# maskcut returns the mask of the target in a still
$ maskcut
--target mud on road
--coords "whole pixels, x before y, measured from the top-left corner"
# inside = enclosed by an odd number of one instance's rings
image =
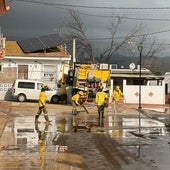
[[[143,136],[141,137],[134,135],[138,127],[138,113],[131,114],[131,109],[129,112],[118,114],[114,114],[110,111],[106,113],[105,118],[103,123],[103,127],[99,127],[96,123],[97,114],[94,111],[87,115],[79,118],[85,118],[94,125],[91,129],[90,133],[84,130],[79,130],[75,133],[71,124],[72,118],[70,106],[54,105],[48,105],[49,117],[53,120],[48,127],[48,133],[44,144],[43,152],[39,154],[38,147],[38,136],[34,122],[34,117],[37,110],[37,104],[28,103],[24,104],[17,104],[7,109],[6,113],[1,115],[0,129],[2,133],[0,140],[0,170],[6,170],[10,169],[21,170],[19,169],[28,170],[68,170],[72,169],[77,170],[125,170],[169,170],[169,160],[167,159],[170,154],[168,148],[169,136],[167,136],[166,131],[163,124],[147,118],[143,114],[141,122]],[[39,125],[42,132],[45,126],[43,116],[41,117],[42,122]],[[156,115],[162,119],[162,112],[161,116]]]
[[[65,153],[69,154],[75,154],[81,156],[83,162],[75,164],[73,161],[73,166],[75,166],[78,168],[85,170],[106,170],[104,169],[110,170],[114,170],[112,169],[119,170],[135,170],[139,168],[143,170],[147,169],[151,169],[155,168],[151,165],[149,165],[145,164],[141,158],[139,158],[134,154],[125,149],[122,149],[122,145],[112,138],[109,135],[101,133],[91,133],[77,132],[79,133],[74,133],[61,135],[55,143],[55,144],[68,146],[68,150],[65,151]],[[58,161],[61,163],[69,164],[71,163],[67,158],[69,157],[64,158],[64,154],[62,152],[62,159],[58,154]]]

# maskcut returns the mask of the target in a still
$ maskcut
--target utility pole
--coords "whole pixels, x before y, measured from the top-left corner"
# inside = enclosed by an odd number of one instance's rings
[[[139,114],[139,135],[141,132],[141,108],[142,110],[141,103],[141,83],[142,85],[141,76],[141,68],[142,54],[143,48],[142,44],[139,44],[138,48],[139,54],[139,63],[140,67],[139,72],[139,104],[138,108]]]
[[[73,52],[72,63],[74,64],[76,61],[76,45],[75,38],[73,38]]]

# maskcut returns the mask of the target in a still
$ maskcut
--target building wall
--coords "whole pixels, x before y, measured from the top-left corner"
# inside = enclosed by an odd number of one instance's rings
[[[57,84],[62,77],[63,72],[64,73],[67,73],[68,69],[68,67],[64,68],[64,71],[63,68],[65,64],[63,64],[61,60],[55,61],[45,61],[34,62],[34,60],[18,60],[20,59],[10,62],[12,61],[6,60],[5,59],[1,61],[0,81],[0,100],[11,100],[11,88],[13,83],[15,79],[20,78],[19,75],[22,76],[22,73],[18,73],[18,67],[27,66],[28,68],[28,79],[44,81],[50,88],[56,88],[57,86]]]
[[[164,81],[162,81],[162,85],[157,86],[153,85],[154,86],[150,85],[141,86],[141,104],[146,104],[161,105],[165,105],[165,85]],[[139,85],[128,85],[126,84],[126,80],[124,80],[123,83],[123,91],[125,100],[123,101],[126,103],[134,104],[138,104],[139,102]]]
[[[2,68],[0,72],[0,100],[5,99],[9,99],[11,95],[11,91],[10,90],[12,86],[13,81],[17,78],[17,67],[15,67],[12,65],[5,64],[1,64]]]
[[[14,81],[16,79],[17,75],[17,67],[16,67],[9,65],[5,64],[1,64],[2,68],[0,72],[0,83],[10,83]]]

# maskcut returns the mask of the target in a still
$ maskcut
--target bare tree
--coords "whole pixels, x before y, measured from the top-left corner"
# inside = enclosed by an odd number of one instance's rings
[[[82,56],[86,56],[86,55],[90,57],[92,63],[93,62],[94,64],[94,55],[93,48],[91,43],[87,37],[86,33],[86,29],[78,15],[73,11],[70,11],[71,19],[66,22],[66,26],[69,30],[69,35],[70,36],[66,35],[66,39],[68,39],[68,45],[71,45],[73,37],[74,38],[76,39],[76,51],[78,51]]]
[[[118,32],[122,25],[122,18],[118,17],[111,22],[110,27],[108,30],[109,31],[111,36],[107,47],[99,50],[100,49],[95,49],[92,42],[86,33],[86,28],[80,18],[79,15],[77,15],[75,11],[70,11],[71,18],[66,22],[66,26],[68,29],[69,34],[66,35],[68,41],[69,38],[68,44],[72,45],[72,38],[76,38],[76,50],[79,55],[86,57],[90,59],[90,62],[95,63],[97,62],[102,63],[107,63],[112,57],[115,53],[120,52],[124,52],[124,54],[132,56],[137,56],[139,55],[137,49],[135,52],[134,48],[138,49],[137,48],[137,46],[140,42],[143,46],[147,39],[147,35],[141,36],[140,35],[140,34],[143,29],[143,25],[141,24],[137,26],[136,26],[132,29],[126,35],[122,37],[119,37]],[[161,51],[161,46],[155,46],[156,42],[157,41],[153,41],[150,46],[151,47],[144,48],[143,56],[147,56],[146,60],[151,58],[159,52]],[[97,55],[96,57],[97,53],[98,51],[98,57]]]
[[[117,34],[122,22],[122,19],[119,17],[117,17],[115,21],[113,19],[109,30],[111,35],[111,38],[109,39],[110,43],[107,44],[109,44],[108,47],[101,50],[99,56],[96,56],[96,54],[92,43],[88,37],[88,36],[86,33],[86,29],[83,23],[75,11],[71,11],[70,13],[71,17],[66,23],[66,25],[69,30],[69,38],[76,38],[76,43],[77,49],[81,55],[82,54],[88,56],[93,63],[98,62],[107,62],[113,55],[113,54],[119,50],[123,50],[128,49],[129,45],[128,44],[129,41],[134,38],[136,34],[140,32],[142,29],[141,25],[139,26],[135,26],[135,28],[130,31],[127,35],[119,39]]]
[[[117,19],[114,23],[114,21],[112,21],[110,29],[111,36],[110,40],[110,44],[108,48],[104,49],[102,53],[101,51],[100,58],[98,58],[98,61],[101,62],[106,62],[112,57],[115,52],[120,51],[124,51],[124,54],[126,51],[130,52],[129,42],[130,43],[134,41],[134,37],[143,29],[142,26],[143,25],[136,26],[125,36],[118,38],[120,36],[116,35],[118,34],[118,31],[121,26],[122,21],[120,17],[117,17]]]

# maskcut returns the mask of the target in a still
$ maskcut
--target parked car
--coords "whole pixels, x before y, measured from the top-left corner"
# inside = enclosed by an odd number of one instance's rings
[[[16,99],[20,102],[23,102],[27,100],[37,100],[39,99],[39,95],[41,90],[41,85],[44,83],[40,81],[30,80],[20,79],[16,79],[13,84],[12,87],[12,98]],[[53,90],[51,89],[47,89],[46,93],[47,99],[48,99],[50,103],[55,103],[55,104],[59,103],[60,99],[60,89]]]

